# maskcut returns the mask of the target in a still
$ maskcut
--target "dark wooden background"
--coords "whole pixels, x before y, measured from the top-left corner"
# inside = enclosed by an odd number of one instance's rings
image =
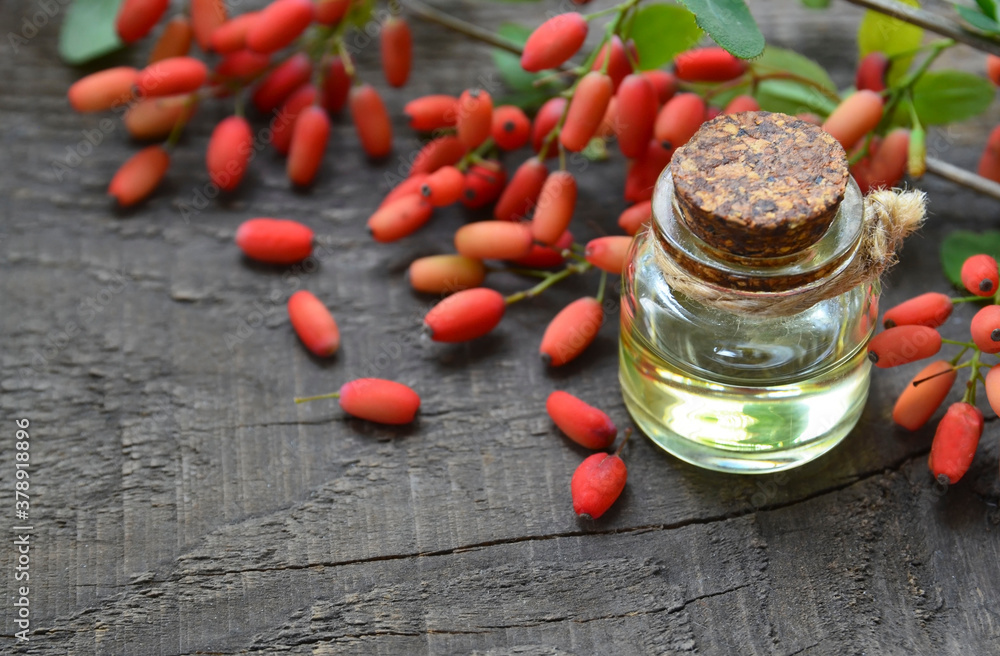
[[[876,372],[870,402],[858,427],[838,449],[810,466],[772,477],[722,475],[690,467],[637,438],[626,450],[630,479],[621,501],[600,521],[576,520],[569,495],[569,476],[586,454],[556,432],[543,411],[546,395],[563,388],[607,410],[621,426],[629,423],[617,386],[617,315],[579,363],[548,372],[536,358],[541,329],[557,308],[596,287],[595,275],[513,308],[497,331],[470,345],[441,346],[419,340],[419,318],[433,300],[412,294],[402,274],[412,258],[449,249],[452,230],[476,215],[456,208],[438,212],[428,230],[394,245],[375,245],[363,225],[386,189],[385,174],[418,145],[399,118],[404,100],[430,91],[455,93],[494,75],[486,48],[416,20],[416,75],[407,89],[386,92],[398,129],[391,163],[367,164],[348,121],[339,119],[317,185],[305,193],[289,191],[282,161],[263,151],[239,193],[184,220],[179,209],[207,184],[202,153],[212,126],[228,109],[205,106],[178,148],[168,180],[148,203],[130,212],[114,212],[104,192],[114,169],[136,149],[120,127],[100,133],[101,116],[73,114],[64,99],[67,86],[85,72],[61,65],[55,52],[58,17],[14,53],[5,35],[0,46],[0,323],[2,363],[0,458],[0,534],[13,525],[14,418],[31,421],[31,631],[28,645],[14,641],[13,535],[0,539],[4,607],[0,652],[30,654],[844,654],[987,654],[1000,652],[998,429],[991,411],[978,457],[966,478],[942,497],[925,467],[933,429],[907,434],[890,423],[891,402],[915,368]],[[939,242],[950,229],[997,227],[997,203],[927,178],[931,217],[886,283],[884,307],[924,290],[948,291],[936,259]],[[771,43],[798,49],[832,67],[839,85],[851,84],[859,10],[840,2],[819,13],[792,2],[755,2],[752,10]],[[363,374],[411,383],[423,396],[422,415],[410,428],[392,429],[346,418],[333,403],[295,407],[291,397],[330,390]],[[322,236],[318,268],[290,272],[244,262],[231,240],[240,221],[262,215],[304,220]],[[308,357],[287,323],[283,300],[301,286],[332,305],[343,332],[343,350],[328,363]],[[616,161],[582,169],[578,238],[612,231],[622,207],[623,166]],[[997,113],[933,135],[931,154],[973,167]],[[492,28],[510,19],[534,25],[554,3],[536,4],[447,3],[456,14]],[[42,5],[32,0],[3,1],[0,34],[17,31]],[[53,165],[96,129],[103,140],[58,180]],[[360,54],[361,73],[382,89],[375,46]],[[947,57],[951,64],[982,72],[983,56],[965,49]],[[960,338],[973,309],[964,306],[943,330]],[[511,291],[527,283],[498,275],[490,283]],[[140,51],[114,61],[143,62]]]

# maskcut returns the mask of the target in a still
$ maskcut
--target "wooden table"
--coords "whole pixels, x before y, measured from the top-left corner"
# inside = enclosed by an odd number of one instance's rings
[[[202,154],[212,126],[228,110],[207,106],[183,139],[165,185],[137,211],[113,212],[104,192],[113,171],[135,149],[119,124],[102,132],[101,116],[72,114],[65,103],[65,88],[82,73],[57,62],[55,19],[16,54],[0,45],[0,223],[3,455],[4,523],[13,528],[14,419],[30,420],[30,642],[16,642],[15,530],[8,530],[0,554],[4,575],[2,652],[15,654],[750,654],[984,654],[1000,652],[1000,601],[997,424],[991,411],[976,463],[963,481],[942,496],[925,467],[933,429],[907,434],[890,423],[891,402],[915,368],[876,372],[871,398],[859,426],[834,453],[788,474],[768,477],[722,475],[690,467],[638,438],[625,451],[630,477],[623,499],[600,521],[579,521],[572,512],[568,479],[586,453],[558,434],[544,413],[544,399],[553,388],[570,390],[628,424],[617,382],[617,316],[612,316],[589,352],[576,363],[548,372],[536,357],[542,328],[557,307],[596,288],[596,275],[512,308],[497,331],[469,345],[442,346],[419,339],[419,318],[434,299],[413,295],[403,275],[412,258],[447,250],[455,227],[486,213],[440,210],[427,230],[397,244],[375,245],[363,225],[387,187],[385,179],[418,144],[400,118],[404,100],[432,91],[451,92],[494,78],[486,48],[417,22],[416,75],[406,90],[386,92],[397,127],[394,158],[381,166],[365,163],[348,120],[341,118],[315,188],[290,193],[281,160],[264,150],[239,193],[181,217],[207,183]],[[937,263],[938,243],[950,229],[996,226],[997,204],[929,178],[932,216],[885,284],[884,307],[925,290],[948,290]],[[798,49],[831,65],[840,86],[850,85],[858,10],[843,4],[815,13],[789,1],[752,4],[769,42]],[[363,374],[409,382],[423,397],[423,410],[414,426],[395,430],[348,418],[331,402],[295,407],[293,396],[327,391]],[[289,272],[243,261],[232,242],[236,226],[250,216],[282,216],[306,221],[320,234],[319,268]],[[344,335],[342,351],[328,363],[308,356],[289,327],[283,302],[296,288],[308,288],[332,304]],[[583,195],[575,225],[581,240],[609,230],[622,207],[623,166],[616,161],[578,170]],[[995,114],[932,137],[931,154],[971,167]],[[491,27],[511,18],[534,25],[551,5],[451,4],[451,12]],[[16,31],[39,3],[20,0],[5,5],[0,32]],[[373,46],[359,56],[363,76],[383,87]],[[949,57],[955,65],[982,71],[982,57],[967,50]],[[944,332],[959,338],[973,310],[962,306]],[[83,156],[59,181],[53,165],[74,149]],[[490,282],[506,292],[525,287],[524,280],[496,275]],[[81,144],[88,134],[102,143],[87,150]]]

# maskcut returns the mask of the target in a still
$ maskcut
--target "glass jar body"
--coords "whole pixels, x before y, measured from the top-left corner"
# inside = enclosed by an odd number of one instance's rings
[[[791,468],[820,456],[841,441],[856,424],[867,398],[870,370],[865,348],[877,318],[878,289],[872,284],[861,285],[788,316],[736,313],[691,298],[671,285],[660,264],[672,256],[663,243],[677,233],[678,223],[661,203],[653,221],[633,242],[623,279],[620,351],[620,379],[625,403],[637,424],[657,445],[688,462],[711,469],[741,473],[765,473]],[[836,219],[830,231],[861,224],[860,203],[841,209],[851,211]],[[852,251],[839,253],[842,259],[850,258]],[[811,285],[823,285],[821,278]]]

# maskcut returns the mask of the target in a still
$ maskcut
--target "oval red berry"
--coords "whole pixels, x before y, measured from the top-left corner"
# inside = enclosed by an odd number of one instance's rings
[[[957,372],[949,362],[940,360],[932,363],[920,371],[907,385],[899,397],[893,409],[893,419],[895,423],[912,431],[919,429],[930,419],[947,396],[957,377]]]
[[[289,299],[287,308],[290,320],[296,333],[308,350],[317,356],[324,357],[332,355],[339,349],[340,341],[339,329],[333,316],[324,304],[311,292],[304,290],[298,290]]]
[[[889,309],[884,315],[883,322],[885,328],[903,325],[919,325],[936,328],[945,323],[953,309],[953,303],[947,295],[933,292],[929,292],[908,300]]]
[[[521,64],[525,71],[535,72],[559,66],[575,54],[584,43],[588,30],[587,20],[578,12],[566,12],[558,15],[546,21],[532,32],[525,44],[521,58]]]
[[[392,381],[374,378],[362,378],[344,384],[340,389],[339,404],[344,411],[355,417],[378,423],[392,425],[403,425],[413,421],[420,406],[420,399],[416,392],[406,385]]]
[[[574,511],[583,518],[596,519],[603,515],[614,503],[623,491],[627,481],[627,469],[620,456],[598,453],[590,456],[576,469],[571,481],[571,489]]]
[[[964,286],[970,293],[980,296],[987,297],[996,294],[1000,280],[998,276],[998,263],[991,255],[979,254],[967,258],[961,268],[961,278]]]
[[[979,310],[973,318],[970,324],[970,332],[974,343],[980,350],[986,353],[1000,353],[1000,305],[989,305]]]
[[[951,405],[938,425],[932,445],[929,460],[929,467],[934,477],[945,483],[952,484],[957,483],[968,470],[974,457],[983,428],[984,419],[982,414],[976,407],[964,402],[959,402]]]
[[[594,297],[585,297],[572,302],[560,311],[547,326],[539,349],[542,359],[551,366],[561,366],[575,359],[591,344],[596,337],[604,320],[603,305]],[[591,448],[606,448],[604,446]]]
[[[149,196],[158,185],[165,174],[170,162],[170,157],[166,150],[159,145],[147,147],[134,155],[121,166],[109,184],[108,194],[115,197],[120,207],[127,207],[135,204]]]
[[[314,233],[310,228],[296,221],[271,218],[256,218],[245,221],[238,229],[235,236],[236,243],[246,256],[259,261],[274,264],[290,264],[303,260],[311,254]]]
[[[911,325],[904,325],[888,329],[872,338],[868,346],[869,359],[879,368],[889,368],[933,356],[939,351],[942,343],[940,334],[934,329],[925,326]]]
[[[490,332],[502,320],[506,307],[506,302],[502,294],[494,290],[482,287],[460,291],[444,299],[430,310],[424,318],[424,325],[431,339],[440,342],[463,342],[478,338]]]
[[[599,409],[564,391],[553,391],[546,400],[546,409],[550,417],[560,430],[575,442],[586,448],[596,450],[609,448],[617,435],[617,428],[609,416]]]

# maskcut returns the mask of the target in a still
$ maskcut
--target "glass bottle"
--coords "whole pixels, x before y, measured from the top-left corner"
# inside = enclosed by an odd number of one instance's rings
[[[739,473],[766,473],[791,468],[820,456],[841,441],[858,421],[868,394],[870,367],[865,348],[877,316],[878,282],[837,290],[836,279],[858,254],[864,220],[862,194],[848,172],[845,152],[835,140],[817,127],[778,113],[751,112],[719,117],[705,124],[686,146],[680,148],[657,182],[652,201],[653,220],[633,241],[623,279],[620,354],[620,379],[625,403],[639,428],[660,447],[688,462],[711,469]]]

